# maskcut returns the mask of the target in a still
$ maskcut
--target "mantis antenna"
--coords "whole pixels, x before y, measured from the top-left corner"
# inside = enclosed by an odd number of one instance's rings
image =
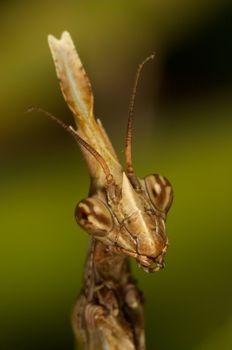
[[[109,168],[107,164],[101,155],[88,143],[78,134],[76,130],[74,130],[72,126],[69,126],[65,124],[65,123],[55,116],[47,111],[39,107],[32,107],[27,110],[28,114],[29,113],[33,111],[36,111],[44,114],[54,121],[72,135],[79,145],[83,146],[88,152],[92,154],[92,155],[98,162],[101,166],[105,174],[106,178],[107,185],[112,185],[114,184],[114,180]]]
[[[153,60],[155,56],[155,54],[153,53],[144,59],[144,60],[138,67],[135,78],[131,97],[129,107],[129,112],[127,128],[125,144],[125,154],[126,166],[126,170],[128,177],[132,178],[134,175],[134,170],[132,164],[132,127],[134,111],[135,99],[138,85],[139,79],[141,75],[141,72],[145,64],[151,60]]]

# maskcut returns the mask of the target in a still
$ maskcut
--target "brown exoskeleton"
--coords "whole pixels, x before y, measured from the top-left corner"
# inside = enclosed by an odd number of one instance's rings
[[[63,95],[69,107],[73,113],[77,129],[65,125],[59,120],[50,115],[54,119],[71,133],[79,144],[87,165],[91,179],[91,186],[88,198],[78,202],[75,212],[76,221],[92,238],[84,275],[84,286],[75,306],[73,314],[73,328],[77,338],[88,350],[145,349],[142,296],[131,274],[127,257],[131,256],[135,258],[139,266],[146,272],[152,272],[157,271],[163,267],[168,241],[165,228],[166,216],[172,202],[173,195],[171,186],[167,179],[160,175],[154,174],[141,179],[134,174],[131,151],[131,137],[133,110],[135,96],[139,75],[144,64],[154,56],[149,57],[140,65],[137,73],[130,107],[125,149],[126,167],[125,171],[121,166],[109,139],[100,121],[93,116],[93,96],[91,87],[87,76],[68,32],[64,32],[59,40],[50,35],[49,43]]]

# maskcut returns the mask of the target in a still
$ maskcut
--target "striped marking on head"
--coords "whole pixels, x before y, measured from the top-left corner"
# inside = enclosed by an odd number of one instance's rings
[[[172,203],[173,197],[173,192],[172,187],[170,183],[166,178],[162,176],[157,174],[153,174],[146,177],[145,178],[145,184],[148,195],[153,205],[159,210],[163,212],[167,213]]]
[[[111,230],[113,226],[113,218],[110,211],[104,203],[100,200],[94,197],[90,197],[83,200],[77,204],[75,211],[75,216],[77,223],[89,233],[93,235],[100,236],[104,236],[108,234]]]

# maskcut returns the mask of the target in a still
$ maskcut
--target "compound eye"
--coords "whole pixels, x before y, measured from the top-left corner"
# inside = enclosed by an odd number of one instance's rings
[[[164,177],[160,175],[156,174],[153,174],[148,176],[144,178],[145,182],[146,189],[149,197],[152,203],[155,207],[156,208],[161,211],[167,213],[172,203],[173,199],[173,192],[172,187],[168,180]]]
[[[107,235],[110,230],[112,229],[113,225],[113,218],[110,211],[107,207],[102,201],[98,199],[93,197],[88,198],[83,200],[77,204],[75,211],[75,217],[78,224],[85,230],[90,234],[96,236],[103,236]]]

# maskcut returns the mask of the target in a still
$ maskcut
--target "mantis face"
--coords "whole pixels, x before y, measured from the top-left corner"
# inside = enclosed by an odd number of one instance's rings
[[[146,272],[154,272],[164,267],[164,258],[168,244],[168,239],[166,233],[166,215],[172,202],[173,194],[171,186],[167,179],[161,176],[156,174],[148,176],[143,179],[137,179],[140,186],[134,189],[127,175],[123,172],[122,181],[122,186],[120,194],[115,201],[111,201],[107,193],[100,198],[96,195],[83,200],[78,203],[75,212],[76,221],[80,226],[96,239],[102,241],[111,251],[125,254],[134,257],[137,261],[138,265]]]

